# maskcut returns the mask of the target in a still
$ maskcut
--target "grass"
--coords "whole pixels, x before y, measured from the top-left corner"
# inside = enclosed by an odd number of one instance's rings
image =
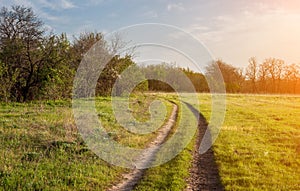
[[[88,149],[79,135],[74,123],[70,101],[45,101],[47,102],[23,103],[0,103],[0,190],[104,190],[119,180],[122,174],[129,170],[114,166],[100,159]],[[227,95],[227,106],[225,120],[220,133],[213,147],[216,157],[216,161],[220,169],[221,180],[227,190],[299,190],[300,184],[300,96]],[[163,165],[147,169],[146,174],[134,190],[183,190],[186,186],[185,180],[188,176],[188,170],[191,164],[193,146],[195,142],[195,137],[181,153],[171,160]],[[110,137],[122,144],[132,147],[143,148],[156,136],[156,132],[143,135],[132,134],[122,128],[115,120],[109,98],[100,97],[96,99],[96,107],[98,115]],[[148,121],[150,114],[148,107],[156,96],[135,95],[130,98],[130,112],[140,121]],[[207,94],[199,94],[201,112],[209,121],[211,113],[211,96]],[[178,101],[175,95],[159,94],[160,100],[166,104],[167,117],[170,113],[172,106],[165,98]],[[194,116],[187,112],[182,112],[182,116],[178,116],[188,128],[191,124]],[[178,126],[177,122],[168,140],[174,135]],[[180,106],[179,110],[184,111],[184,106]]]
[[[225,186],[226,190],[299,190],[300,186],[299,179],[300,181],[300,96],[244,95],[227,95],[227,105],[225,122],[213,148],[215,152],[217,163],[219,165],[222,182]],[[210,100],[209,95],[200,95],[202,113],[209,119],[210,113]]]
[[[105,162],[100,160],[96,155],[87,150],[76,130],[72,117],[71,106],[69,102],[64,101],[53,102],[18,104],[19,103],[1,104],[0,119],[0,190],[67,190],[71,189],[92,190],[96,188],[104,188],[124,170],[111,166]]]
[[[72,114],[71,102],[67,101],[45,101],[47,102],[25,103],[0,103],[0,190],[104,190],[120,178],[122,173],[128,170],[123,168],[111,165],[100,159],[87,148],[77,131]],[[147,137],[144,135],[139,136],[126,132],[121,132],[121,128],[116,122],[113,116],[109,98],[96,98],[96,107],[99,117],[103,122],[104,127],[108,130],[116,132],[109,135],[114,138],[121,143],[128,144],[127,140],[135,140],[130,146],[141,147],[147,144],[156,135],[154,133]],[[150,104],[152,97],[144,97],[140,95],[139,97],[133,97],[130,102],[130,106],[134,112],[141,113],[144,109],[144,105],[138,107],[136,103],[141,103],[138,99],[143,99],[143,104]],[[140,120],[145,120],[149,114],[139,115]],[[167,102],[167,111],[170,113],[171,105]],[[123,135],[120,137],[113,137],[113,136]]]
[[[154,121],[148,126],[153,125],[155,128],[151,133],[143,134],[132,133],[123,127],[116,121],[113,109],[111,106],[111,98],[102,98],[100,97],[96,99],[96,108],[101,122],[105,129],[111,136],[114,140],[125,146],[133,147],[138,148],[143,148],[153,139],[157,136],[157,131],[162,124],[166,121],[171,113],[172,108],[172,104],[161,97],[157,99],[166,105],[166,111],[165,115],[157,116],[156,121]],[[150,119],[149,107],[156,98],[156,96],[148,96],[141,94],[139,95],[131,95],[129,103],[129,108],[130,112],[135,119],[138,119],[136,123],[140,122],[144,122]],[[119,102],[120,100],[124,101],[124,98],[117,98]],[[164,113],[159,111],[154,110],[153,112]],[[157,110],[162,109],[159,107],[157,107]],[[141,128],[143,127],[137,126]]]
[[[189,175],[188,169],[190,168],[191,164],[192,157],[191,152],[193,149],[193,145],[195,142],[195,138],[180,154],[170,161],[160,166],[151,168],[147,170],[145,175],[141,181],[134,190],[138,191],[139,190],[143,191],[154,190],[167,190],[178,191],[183,190],[186,186],[186,179]]]
[[[143,191],[154,190],[167,190],[178,191],[183,190],[187,187],[186,180],[189,176],[189,169],[191,166],[192,156],[192,152],[194,148],[196,141],[195,136],[184,149],[174,158],[165,164],[147,169],[145,175],[139,183],[134,190],[138,191],[139,190]],[[174,146],[178,144],[182,144],[183,141],[178,141],[183,139],[185,137],[185,133],[189,133],[190,129],[188,127],[195,125],[197,123],[196,119],[193,114],[189,110],[186,105],[180,105],[177,99],[173,96],[169,95],[165,95],[169,99],[175,101],[180,106],[179,111],[182,115],[180,113],[175,127],[170,131],[172,131],[169,136],[167,142],[171,136],[172,137],[177,130],[179,126],[179,122],[178,121],[182,121],[179,127],[186,129],[181,135],[182,138],[176,139],[176,143],[172,143]]]

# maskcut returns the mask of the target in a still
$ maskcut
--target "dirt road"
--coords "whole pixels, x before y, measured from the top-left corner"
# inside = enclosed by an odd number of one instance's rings
[[[190,176],[187,181],[188,185],[185,191],[197,191],[216,190],[220,191],[225,190],[221,182],[217,165],[214,158],[214,153],[211,147],[206,153],[202,154],[199,153],[199,149],[201,141],[208,127],[207,121],[201,113],[192,106],[188,104],[186,104],[198,119],[199,123],[198,124],[198,132],[197,139],[195,147],[193,151],[193,162],[192,166],[190,170]]]
[[[137,164],[141,167],[149,166],[148,164],[152,162],[155,158],[156,153],[157,153],[160,148],[160,145],[164,142],[170,131],[175,123],[177,117],[178,111],[178,106],[175,104],[173,104],[173,109],[171,114],[166,124],[158,131],[158,135],[148,146],[148,148],[137,161],[141,161]],[[128,191],[133,189],[135,185],[139,182],[143,175],[146,170],[147,169],[139,169],[137,168],[123,175],[122,181],[112,187],[112,188],[108,189],[108,191]]]
[[[194,114],[197,119],[198,117],[198,131],[196,144],[193,151],[193,157],[192,166],[190,170],[190,175],[187,181],[187,185],[186,191],[211,190],[225,190],[221,183],[218,168],[215,162],[213,149],[209,149],[206,153],[199,155],[199,147],[202,139],[208,126],[205,118],[191,105],[186,103],[189,108]],[[144,166],[150,163],[155,159],[155,155],[159,149],[159,145],[163,143],[175,123],[177,117],[178,107],[174,103],[172,113],[167,123],[159,130],[158,135],[148,146],[148,148],[147,152],[143,153],[140,159],[141,163],[139,165]],[[146,170],[147,169],[132,169],[129,173],[123,174],[122,179],[120,182],[112,186],[108,191],[128,191],[133,189],[138,183],[142,178]]]

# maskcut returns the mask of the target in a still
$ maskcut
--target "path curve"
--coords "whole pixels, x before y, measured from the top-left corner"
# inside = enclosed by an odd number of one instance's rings
[[[178,113],[178,107],[176,104],[172,103],[173,105],[173,109],[171,114],[168,120],[160,130],[158,130],[158,134],[156,138],[151,142],[149,143],[148,148],[140,157],[137,161],[139,161],[137,165],[142,167],[144,166],[148,166],[147,164],[151,163],[155,158],[156,153],[160,150],[160,146],[165,140],[170,132],[176,121]],[[108,189],[108,191],[127,191],[132,190],[141,179],[147,169],[143,168],[144,169],[134,169],[132,170],[128,173],[122,175],[122,177],[121,182],[120,182]]]

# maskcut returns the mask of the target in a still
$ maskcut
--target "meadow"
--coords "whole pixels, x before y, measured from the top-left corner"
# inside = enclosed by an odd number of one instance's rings
[[[226,190],[300,190],[300,184],[299,182],[300,178],[300,97],[287,95],[239,95],[229,94],[227,97],[227,106],[225,120],[220,133],[213,147],[216,157],[216,161],[219,166],[222,182]],[[202,103],[202,112],[208,119],[210,114],[207,107],[211,100],[206,96],[200,96]]]
[[[125,170],[117,167],[112,166],[101,160],[86,147],[83,141],[78,134],[72,115],[71,103],[68,101],[51,101],[40,103],[28,103],[20,104],[16,103],[4,104],[1,105],[0,139],[1,143],[0,150],[0,190],[74,190],[75,188],[81,190],[103,189],[108,185],[110,180],[116,178],[118,174]]]
[[[130,170],[108,164],[90,151],[80,136],[75,125],[72,112],[72,105],[70,100],[63,101],[49,101],[25,103],[0,103],[0,190],[105,190],[122,178],[122,174]],[[293,96],[228,94],[225,120],[220,133],[213,147],[222,182],[226,190],[299,190],[300,184],[300,96]],[[136,187],[136,190],[183,190],[186,186],[193,150],[195,142],[195,137],[182,152],[172,160],[163,165],[147,169],[144,176]],[[113,116],[110,97],[100,97],[95,100],[99,117],[112,139],[129,146],[143,148],[156,136],[156,132],[145,135],[135,135],[123,130]],[[135,117],[142,121],[149,118],[149,105],[157,97],[153,95],[141,95],[131,97],[130,107]],[[211,112],[211,96],[207,94],[199,94],[200,105],[199,109],[209,123]],[[171,94],[159,94],[159,99],[166,104],[167,117],[170,113],[172,106],[168,100],[178,103],[176,96]],[[187,119],[194,120],[194,116],[186,114],[182,119]],[[176,124],[170,135],[176,131]],[[188,126],[189,120],[184,123]]]

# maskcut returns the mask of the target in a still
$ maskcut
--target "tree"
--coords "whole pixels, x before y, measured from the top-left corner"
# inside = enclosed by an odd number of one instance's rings
[[[297,93],[297,85],[300,79],[300,69],[299,65],[295,64],[293,64],[285,66],[285,77],[284,77],[287,82],[286,87],[287,85],[287,92],[290,93]]]
[[[129,66],[133,64],[134,64],[130,58],[123,58],[123,59],[118,56],[114,56],[106,65],[104,69],[102,71],[97,82],[96,92],[96,96],[97,95],[107,96],[111,94],[113,86],[116,81],[116,79],[120,76],[121,72]]]
[[[259,88],[261,91],[259,92],[266,93],[267,93],[267,77],[268,73],[267,75],[268,66],[266,62],[262,63],[259,66],[258,78],[259,82]]]
[[[26,101],[29,95],[30,90],[33,85],[36,78],[35,74],[41,64],[42,59],[38,59],[39,55],[40,54],[35,51],[40,47],[43,40],[42,38],[44,31],[42,28],[42,22],[34,14],[31,8],[27,8],[20,6],[13,6],[11,10],[6,9],[8,8],[3,7],[0,12],[0,58],[3,63],[5,68],[7,68],[7,76],[6,76],[9,80],[13,80],[14,76],[16,79],[16,83],[11,88],[11,93],[14,98],[19,101]]]
[[[148,83],[143,72],[141,67],[137,66],[136,64],[131,61],[127,64],[131,64],[130,65],[125,71],[124,69],[122,73],[118,72],[117,73],[117,78],[114,83],[109,86],[112,86],[112,95],[117,96],[127,96],[131,94],[133,92],[140,92],[148,90]],[[127,58],[122,58],[123,62]],[[129,61],[128,59],[127,62]]]
[[[215,75],[219,74],[218,73],[217,70],[219,69],[223,77],[223,79],[225,83],[226,91],[231,93],[235,93],[240,92],[244,81],[244,77],[241,70],[235,67],[220,60],[218,60],[206,67],[206,76],[211,76],[217,78],[219,77]]]
[[[64,97],[69,97],[71,92],[73,71],[69,66],[69,55],[70,44],[65,34],[58,36],[51,34],[46,36],[44,31],[42,22],[33,12],[31,8],[27,8],[20,6],[13,6],[10,10],[4,7],[0,10],[0,60],[2,72],[0,76],[2,81],[9,82],[4,85],[0,94],[4,100],[8,100],[24,102],[24,101],[43,98],[52,99],[56,99]]]
[[[48,38],[47,42],[44,47],[44,49],[49,51],[48,57],[46,59],[47,67],[43,67],[43,73],[40,75],[45,76],[44,83],[41,88],[39,93],[41,98],[50,99],[54,99],[67,98],[71,96],[74,75],[76,70],[70,66],[71,55],[69,54],[70,44],[65,34],[61,34],[60,36],[52,36]]]
[[[256,93],[257,91],[256,82],[258,73],[257,62],[255,58],[256,57],[251,57],[249,60],[249,64],[246,69],[246,76],[251,83],[251,91],[252,93]]]
[[[271,92],[274,93],[279,93],[281,84],[281,82],[283,74],[284,61],[280,59],[270,58],[268,59],[266,59],[263,64],[264,64],[265,67],[264,68],[268,78],[271,79]]]
[[[81,64],[77,73],[76,84],[76,90],[75,95],[81,97],[87,97],[92,96],[95,92],[97,96],[98,95],[106,96],[111,94],[113,86],[116,80],[125,69],[130,66],[135,64],[132,60],[130,55],[128,54],[123,57],[116,54],[120,48],[121,49],[125,45],[118,34],[114,35],[108,40],[104,39],[103,33],[91,32],[81,33],[78,38],[75,38],[74,42],[71,48],[71,60],[70,67],[74,69],[78,68],[79,64]],[[97,80],[96,92],[89,87]]]
[[[77,69],[81,61],[84,56],[94,44],[100,41],[103,42],[103,46],[106,46],[106,41],[105,43],[103,35],[102,33],[94,32],[84,32],[86,33],[81,33],[78,38],[76,37],[74,37],[73,46],[72,44],[70,51],[71,57],[70,67]]]
[[[15,72],[13,76],[9,77],[8,69],[6,65],[0,61],[0,81],[1,79],[0,88],[0,100],[7,102],[10,100],[10,92],[13,86],[16,81],[16,78],[18,74],[18,72]]]
[[[2,75],[2,79],[14,83],[8,85],[5,91],[10,93],[10,100],[25,101],[39,98],[49,84],[49,83],[59,70],[66,54],[68,47],[67,39],[65,37],[59,38],[52,34],[46,37],[44,35],[43,23],[33,12],[31,8],[27,8],[20,6],[13,6],[10,10],[4,7],[0,10],[0,60],[5,71],[4,75]]]
[[[193,83],[190,77],[191,76],[188,76],[186,72],[187,70],[181,68],[175,67],[175,65],[171,63],[162,63],[160,64],[143,66],[143,69],[145,76],[148,80],[148,89],[151,91],[155,91],[172,92],[176,91],[181,92],[192,92],[197,89],[196,88]]]
[[[195,72],[189,69],[190,68],[186,69],[181,68],[181,69],[189,79],[190,79],[194,86],[197,92],[209,92],[209,88],[205,77],[202,73]]]

